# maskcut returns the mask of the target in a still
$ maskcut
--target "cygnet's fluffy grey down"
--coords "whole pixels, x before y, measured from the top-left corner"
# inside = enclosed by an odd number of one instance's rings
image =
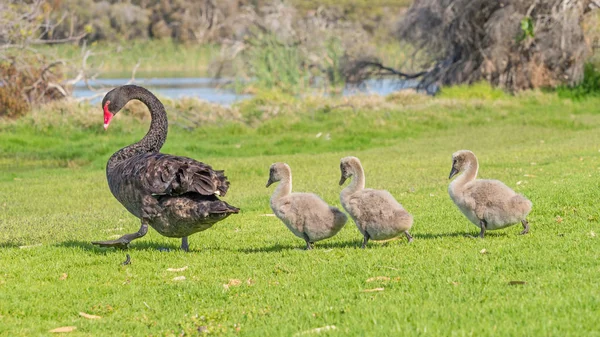
[[[393,238],[403,233],[407,237],[409,244],[412,240],[412,236],[408,233],[413,223],[413,218],[394,198],[388,191],[371,189],[365,189],[365,177],[363,168],[358,158],[354,157],[346,157],[341,159],[340,167],[341,173],[340,185],[343,185],[346,179],[353,177],[351,183],[341,191],[340,198],[343,208],[348,212],[360,231],[364,237],[362,248],[365,248],[369,239],[378,240],[384,240]]]
[[[524,228],[521,234],[527,234],[529,230],[529,225],[526,219],[532,208],[532,203],[525,197],[515,192],[503,183],[497,180],[490,180],[476,179],[478,168],[478,161],[473,152],[466,150],[456,151],[452,156],[453,163],[449,179],[459,173],[463,173],[450,184],[448,190],[450,197],[463,214],[474,224],[481,229],[479,237],[483,238],[486,230],[492,230],[501,229],[521,222]]]
[[[326,239],[331,237],[338,233],[347,221],[347,216],[337,208],[330,206],[317,195],[310,193],[291,193],[292,187],[292,177],[290,167],[284,163],[276,163],[271,165],[269,179],[266,185],[268,187],[275,182],[280,182],[273,194],[270,200],[270,205],[274,213],[288,228],[295,235],[305,240],[307,250],[312,249],[314,242]]]

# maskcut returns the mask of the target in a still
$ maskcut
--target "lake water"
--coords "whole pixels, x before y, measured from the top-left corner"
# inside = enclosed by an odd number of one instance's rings
[[[142,78],[134,80],[133,84],[144,86],[158,95],[174,99],[189,97],[193,97],[218,104],[229,105],[235,102],[252,97],[251,95],[238,94],[231,90],[226,88],[226,85],[231,82],[227,80],[217,80],[210,78]],[[416,87],[418,82],[414,80],[395,80],[384,79],[380,80],[373,80],[367,81],[360,86],[344,89],[343,95],[366,94],[373,94],[386,95],[399,90]],[[114,87],[125,84],[130,80],[125,78],[108,78],[93,80],[88,82],[90,86],[100,91],[93,91],[88,88],[85,83],[80,82],[75,85],[73,95],[77,98],[89,98],[92,103],[100,102],[102,98],[98,93],[107,91]]]

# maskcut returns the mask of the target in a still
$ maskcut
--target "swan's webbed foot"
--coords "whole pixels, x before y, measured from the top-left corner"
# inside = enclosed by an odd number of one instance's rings
[[[105,241],[93,241],[92,244],[97,245],[101,247],[112,247],[120,249],[127,249],[130,242],[136,239],[143,237],[147,233],[148,229],[148,225],[142,220],[142,224],[138,232],[134,233],[126,234],[119,238],[120,239]]]
[[[529,229],[530,229],[528,221],[524,219],[524,220],[521,221],[522,224],[524,228],[524,230],[519,234],[524,235],[529,233]]]
[[[181,250],[186,251],[184,252],[189,252],[189,250],[188,237],[186,236],[187,237],[182,237]]]
[[[413,240],[413,238],[408,231],[405,231],[404,233],[408,240],[408,243],[411,243]]]
[[[364,249],[365,249],[370,238],[369,234],[365,231],[364,236],[363,242],[361,248]]]
[[[481,230],[479,236],[479,238],[483,239],[485,235],[486,229],[487,224],[485,220],[480,220],[480,226]]]
[[[90,242],[93,244],[101,247],[105,247],[109,248],[113,247],[119,249],[127,249],[129,246],[130,240],[127,240],[122,237],[120,238],[115,240],[101,241],[96,241]]]

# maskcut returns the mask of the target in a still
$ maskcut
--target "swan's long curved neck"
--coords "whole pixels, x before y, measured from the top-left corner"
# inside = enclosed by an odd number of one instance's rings
[[[458,186],[463,186],[469,182],[470,182],[476,179],[478,171],[478,164],[477,160],[472,160],[469,165],[455,180],[455,184]]]
[[[277,200],[283,197],[290,195],[292,190],[292,179],[291,174],[287,174],[289,175],[283,177],[276,188],[271,198],[271,200]]]
[[[141,140],[133,144],[121,149],[112,155],[108,162],[108,167],[112,167],[118,162],[143,153],[155,152],[159,152],[166,140],[168,131],[168,121],[164,106],[151,92],[141,88],[135,91],[128,97],[128,101],[135,99],[139,100],[147,106],[151,115],[151,122],[149,130]]]
[[[351,182],[343,191],[347,193],[354,193],[365,188],[365,176],[364,171],[361,165],[357,163],[353,163],[352,167],[353,169],[353,177]]]

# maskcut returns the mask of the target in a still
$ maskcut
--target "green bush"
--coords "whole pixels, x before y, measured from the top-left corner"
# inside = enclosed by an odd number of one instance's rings
[[[600,96],[600,73],[593,64],[589,63],[585,65],[584,72],[584,77],[583,81],[579,84],[575,86],[559,86],[556,90],[558,96],[562,98],[566,98],[575,100],[579,100],[588,97],[596,97]]]
[[[343,58],[345,54],[344,48],[339,40],[335,38],[330,38],[325,41],[325,45],[317,61],[314,60],[316,54],[303,45],[295,42],[284,42],[272,33],[260,33],[246,38],[247,47],[245,52],[240,55],[241,68],[237,72],[243,72],[247,77],[252,79],[251,86],[264,90],[278,89],[286,93],[297,94],[311,88],[328,88],[342,86],[345,82],[341,71]]]
[[[268,34],[261,34],[249,39],[249,48],[246,55],[250,73],[250,76],[254,78],[257,86],[268,89],[277,88],[287,92],[294,92],[301,88],[306,86],[307,79],[306,74],[300,66],[301,60],[297,46],[289,45],[282,42],[275,36]]]

